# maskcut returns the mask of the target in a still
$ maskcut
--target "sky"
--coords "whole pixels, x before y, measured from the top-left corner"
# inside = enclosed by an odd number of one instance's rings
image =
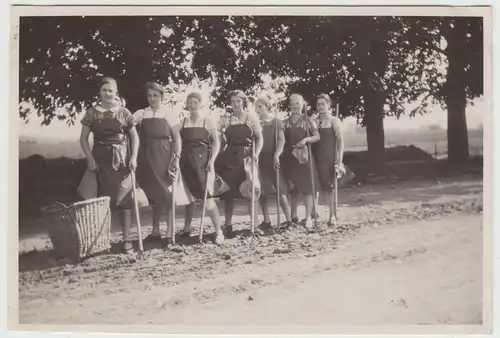
[[[42,119],[32,113],[27,124],[19,117],[19,137],[25,137],[36,138],[41,140],[56,139],[63,141],[74,141],[78,140],[81,127],[80,121],[81,117],[80,115],[73,126],[69,126],[64,122],[57,120],[53,120],[49,126],[41,126]],[[417,129],[431,125],[438,125],[446,129],[447,121],[447,112],[436,105],[431,113],[425,115],[421,115],[411,118],[407,115],[403,116],[399,119],[391,118],[384,119],[384,126],[386,130],[401,129]],[[485,114],[491,113],[484,101],[480,100],[476,100],[475,105],[467,107],[466,115],[468,128],[473,129],[479,127],[482,123]],[[348,118],[343,121],[346,128],[352,128],[356,123],[353,118]]]

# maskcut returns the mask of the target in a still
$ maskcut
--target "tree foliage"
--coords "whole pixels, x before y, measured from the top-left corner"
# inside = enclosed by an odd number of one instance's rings
[[[312,104],[319,93],[328,92],[340,107],[340,116],[353,116],[368,129],[368,145],[377,143],[375,154],[383,150],[383,117],[403,115],[405,103],[420,102],[411,114],[426,113],[434,102],[450,108],[451,98],[463,95],[467,103],[483,94],[483,35],[482,18],[454,17],[399,17],[387,16],[369,17],[244,16],[178,17],[22,17],[20,28],[20,102],[29,102],[48,124],[55,117],[73,121],[77,113],[94,101],[97,93],[97,76],[104,75],[116,77],[120,86],[119,90],[131,111],[143,107],[146,103],[142,85],[145,81],[156,80],[163,84],[188,84],[194,79],[211,81],[216,85],[212,96],[216,104],[223,107],[227,104],[226,92],[239,87],[252,96],[265,88],[263,78],[271,79],[275,90],[286,93],[299,92]],[[20,104],[21,117],[26,118],[32,111]],[[69,109],[60,113],[55,109],[67,104]],[[284,100],[280,109],[288,109]],[[464,138],[459,132],[454,137]]]

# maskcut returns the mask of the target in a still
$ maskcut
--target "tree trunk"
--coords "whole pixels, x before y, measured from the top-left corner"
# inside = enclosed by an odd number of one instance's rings
[[[448,125],[447,131],[448,151],[448,161],[453,164],[462,164],[467,162],[469,158],[468,131],[467,132],[466,111],[467,102],[465,85],[464,81],[465,65],[461,54],[464,48],[463,43],[466,34],[464,24],[462,20],[454,20],[454,27],[449,29],[446,38],[448,44],[447,49],[448,64],[446,90],[446,98]]]
[[[364,96],[364,124],[366,128],[367,144],[368,148],[367,165],[368,172],[379,172],[383,167],[385,155],[385,139],[383,119],[384,119],[384,113],[383,109],[384,103],[384,99],[378,96],[377,93],[371,90],[367,90],[367,92]]]

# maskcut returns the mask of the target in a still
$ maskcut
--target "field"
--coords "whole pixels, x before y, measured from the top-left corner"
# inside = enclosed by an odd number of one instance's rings
[[[446,130],[426,130],[387,130],[385,135],[386,143],[386,147],[390,147],[400,145],[408,145],[412,144],[434,155],[436,150],[439,158],[446,156],[447,152]],[[46,141],[23,138],[19,142],[19,157],[22,159],[37,154],[49,159],[62,157],[71,158],[83,158],[84,156],[78,141],[60,141],[50,140]],[[365,129],[360,129],[357,131],[350,130],[345,132],[345,146],[347,151],[356,151],[367,150]],[[483,138],[482,131],[478,130],[469,130],[469,145],[471,155],[483,155]]]

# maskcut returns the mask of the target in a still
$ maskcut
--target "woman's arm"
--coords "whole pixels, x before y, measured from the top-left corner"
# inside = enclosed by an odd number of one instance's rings
[[[282,152],[283,152],[286,139],[285,138],[284,131],[281,129],[279,129],[278,132],[278,142],[276,148],[275,156],[277,157],[281,156]]]
[[[129,129],[128,134],[130,138],[131,144],[130,166],[132,170],[135,170],[137,166],[137,159],[139,147],[139,139],[137,131],[135,127],[136,126],[134,126]]]
[[[310,119],[306,119],[306,123],[309,123],[308,127],[310,135],[312,136],[306,137],[299,142],[298,141],[297,146],[301,147],[306,145],[307,143],[312,144],[318,142],[320,139],[319,131],[318,130],[315,123]]]
[[[178,167],[179,160],[182,149],[182,140],[180,134],[180,125],[178,124],[172,127],[171,126],[173,140],[174,146],[173,154],[172,155],[174,158],[174,164]]]
[[[258,158],[263,147],[263,139],[262,130],[256,130],[254,134],[256,143],[255,150],[255,156]]]
[[[320,139],[319,131],[315,129],[311,131],[312,136],[305,138],[306,142],[312,144],[318,142]]]
[[[91,132],[89,127],[85,125],[82,125],[81,133],[80,138],[80,144],[83,151],[87,160],[89,161],[94,160],[91,148],[90,149],[89,138],[90,132]]]
[[[249,116],[250,122],[250,126],[254,134],[255,146],[255,156],[258,158],[262,150],[263,146],[263,142],[262,127],[258,118],[255,114],[250,114]]]
[[[306,119],[306,123],[309,123],[309,131],[311,134],[312,135],[306,138],[308,140],[305,142],[312,144],[318,142],[320,139],[320,137],[317,125],[316,124],[312,119],[308,118]]]
[[[332,127],[334,130],[335,137],[336,141],[336,150],[335,148],[336,154],[336,164],[341,164],[343,160],[344,144],[341,122],[339,118],[333,118],[332,121]]]

